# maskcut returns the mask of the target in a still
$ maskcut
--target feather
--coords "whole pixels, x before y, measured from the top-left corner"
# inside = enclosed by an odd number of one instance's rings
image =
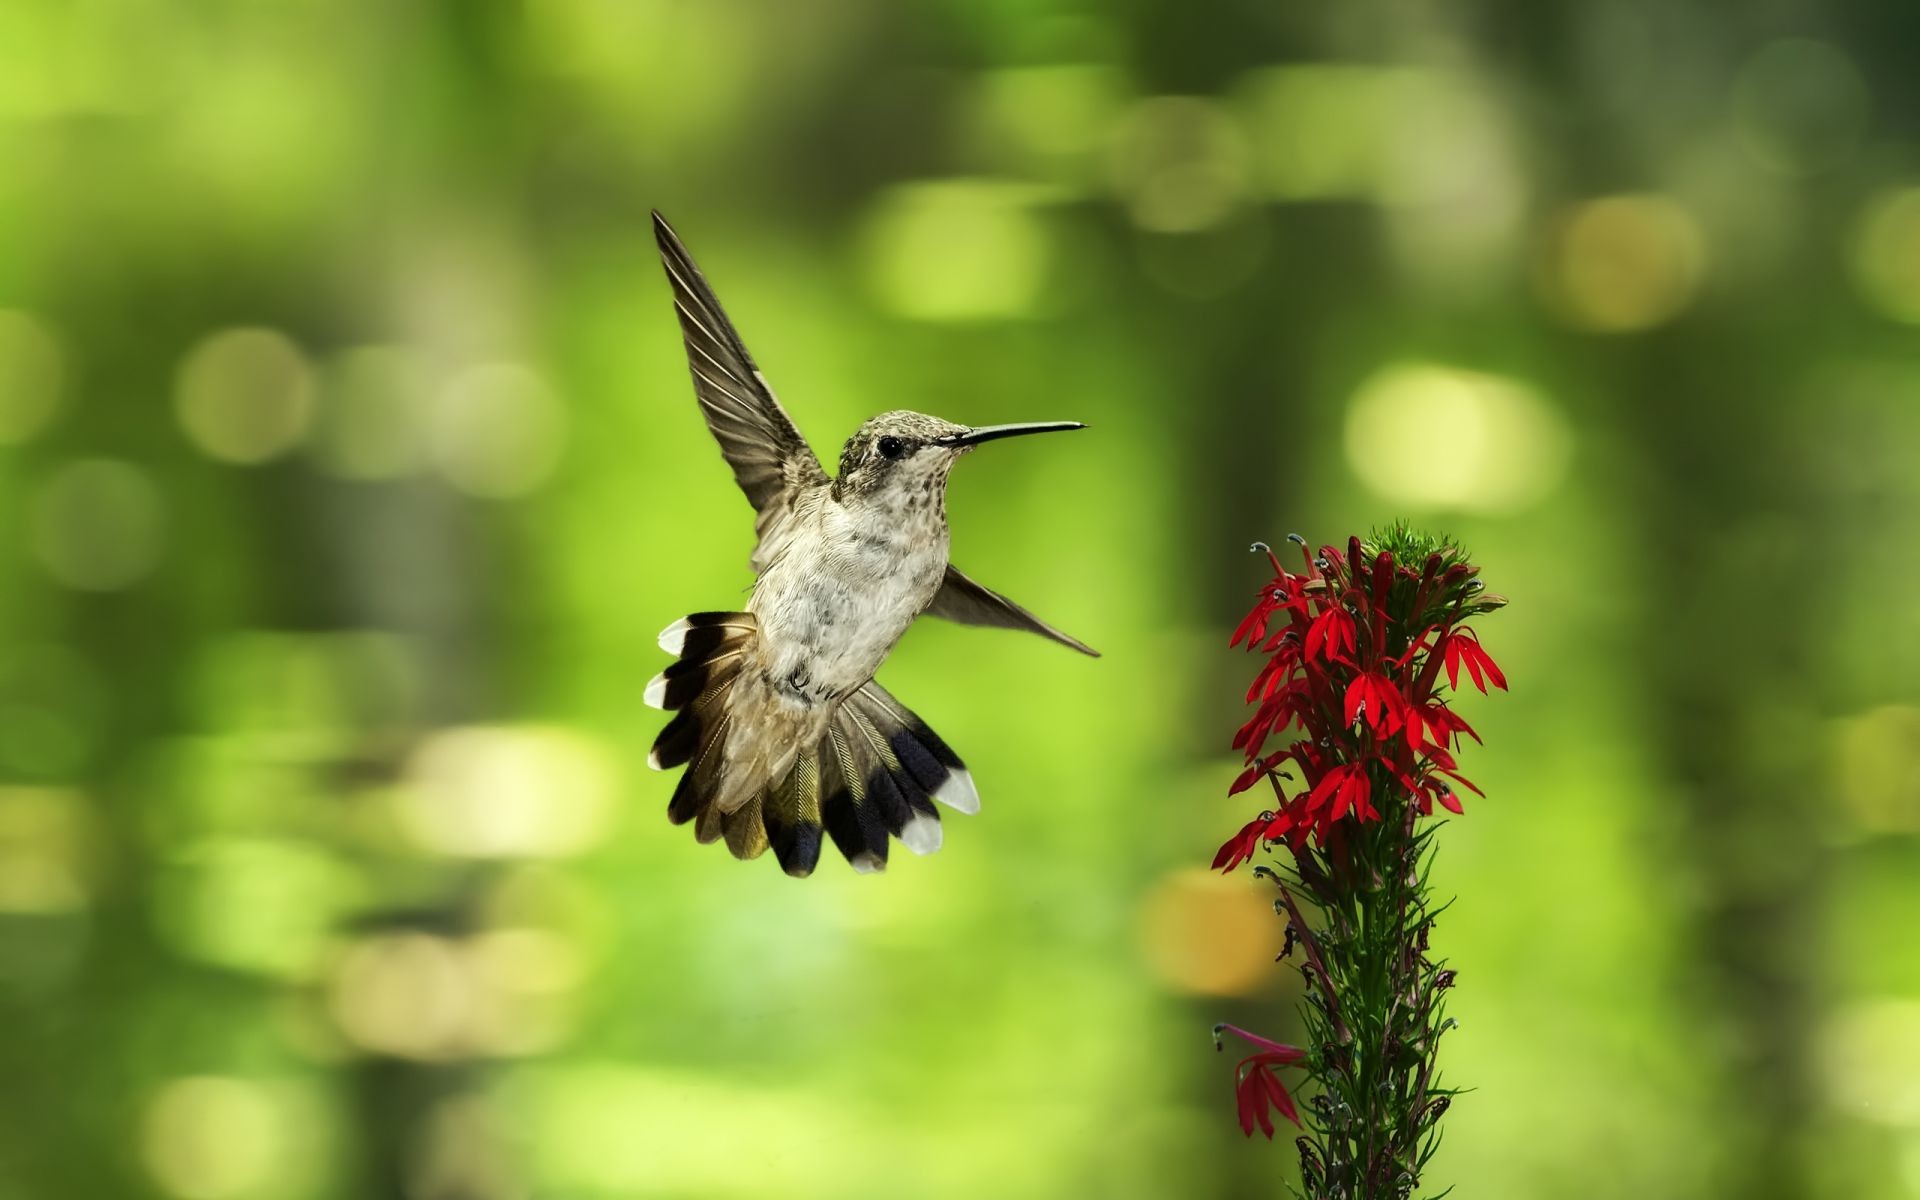
[[[867,772],[864,738],[853,725],[853,719],[844,707],[835,716],[822,747],[822,814],[824,827],[838,850],[856,869],[871,873],[885,869],[888,855],[889,833],[876,805],[869,803],[865,783]]]
[[[1024,630],[1038,634],[1093,657],[1099,657],[1099,653],[1077,639],[1049,625],[1024,608],[978,583],[949,564],[941,587],[925,610],[926,614],[963,624]]]
[[[822,827],[819,760],[815,750],[799,755],[792,768],[777,786],[764,794],[763,818],[768,838],[783,869],[789,876],[804,877],[811,873],[817,863],[821,847]]]
[[[734,857],[745,860],[758,857],[770,847],[763,819],[763,805],[765,793],[755,795],[746,803],[734,811],[724,814],[721,819],[726,843]],[[716,807],[708,812],[719,812]]]
[[[920,718],[902,705],[875,682],[869,682],[858,694],[870,706],[869,711],[885,714],[880,721],[888,727],[888,745],[894,757],[929,796],[961,812],[973,814],[979,811],[979,797],[970,773],[956,753]]]
[[[673,294],[696,396],[706,422],[758,516],[755,529],[762,544],[775,540],[791,512],[791,498],[799,491],[828,481],[824,470],[790,416],[779,403],[690,253],[657,210],[653,215],[656,240]]]

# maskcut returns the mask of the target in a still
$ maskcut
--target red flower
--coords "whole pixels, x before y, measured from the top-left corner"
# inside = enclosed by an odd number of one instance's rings
[[[1262,589],[1255,606],[1235,631],[1229,646],[1239,645],[1244,638],[1250,651],[1255,649],[1266,635],[1268,623],[1277,608],[1294,608],[1304,613],[1300,585],[1295,578],[1279,570],[1276,562],[1276,579]]]
[[[1310,841],[1332,848],[1348,815],[1361,823],[1396,818],[1405,803],[1427,816],[1438,806],[1458,813],[1461,803],[1442,776],[1477,792],[1458,772],[1451,754],[1463,736],[1480,739],[1436,689],[1443,665],[1456,693],[1461,670],[1479,690],[1507,687],[1505,677],[1463,620],[1491,607],[1472,578],[1476,570],[1449,550],[1427,552],[1420,568],[1400,565],[1387,549],[1369,550],[1355,537],[1342,549],[1329,545],[1313,551],[1297,538],[1306,564],[1300,573],[1290,572],[1268,553],[1274,572],[1231,641],[1265,657],[1244,697],[1255,708],[1232,742],[1247,764],[1231,785],[1230,795],[1255,787],[1284,759],[1296,761],[1306,781],[1303,790],[1290,799],[1281,795],[1282,815],[1254,820],[1220,850],[1214,865],[1228,871],[1253,855],[1262,843],[1284,839],[1297,854]],[[1290,748],[1278,754],[1263,754],[1269,739],[1294,734]]]
[[[1485,694],[1488,682],[1503,690],[1508,689],[1505,677],[1471,631],[1460,630],[1447,633],[1444,642],[1444,658],[1450,686],[1457,691],[1460,666],[1464,664],[1473,683]]]
[[[1324,611],[1314,620],[1308,631],[1305,642],[1305,654],[1309,659],[1319,656],[1329,661],[1346,658],[1356,652],[1356,627],[1353,618],[1339,605],[1335,604]]]
[[[1331,803],[1329,820],[1337,820],[1352,810],[1360,820],[1377,819],[1378,815],[1370,803],[1371,782],[1364,764],[1340,764],[1328,771],[1310,793],[1307,804],[1308,811],[1321,812]]]
[[[1250,1137],[1257,1125],[1270,1140],[1275,1128],[1268,1111],[1270,1107],[1299,1127],[1300,1122],[1294,1102],[1274,1071],[1275,1067],[1297,1065],[1305,1060],[1307,1053],[1299,1048],[1274,1042],[1231,1025],[1223,1024],[1215,1028],[1216,1047],[1222,1031],[1230,1032],[1261,1049],[1241,1060],[1236,1067],[1236,1100],[1240,1124],[1245,1134]]]
[[[1211,867],[1229,873],[1240,864],[1252,858],[1261,841],[1271,841],[1283,836],[1291,824],[1291,819],[1284,813],[1277,814],[1269,811],[1262,813],[1225,842],[1218,850]]]
[[[1409,706],[1408,702],[1397,687],[1383,674],[1370,672],[1357,675],[1345,690],[1343,725],[1351,726],[1362,715],[1377,735],[1385,735],[1399,727]]]

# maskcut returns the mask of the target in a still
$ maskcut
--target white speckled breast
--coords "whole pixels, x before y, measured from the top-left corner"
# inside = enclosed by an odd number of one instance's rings
[[[759,617],[763,654],[770,680],[789,699],[811,705],[842,698],[867,682],[939,588],[947,563],[949,539],[941,505],[861,504],[853,507],[828,500],[802,517],[790,550],[768,565],[747,607]]]

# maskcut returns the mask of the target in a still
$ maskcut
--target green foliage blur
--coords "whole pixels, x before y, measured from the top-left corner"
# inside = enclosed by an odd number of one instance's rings
[[[1224,797],[1250,661],[1224,645],[1264,574],[1251,540],[1338,540],[1400,515],[1455,531],[1510,606],[1480,624],[1514,691],[1462,706],[1486,740],[1462,765],[1488,792],[1440,835],[1438,951],[1460,972],[1444,1066],[1460,1096],[1428,1184],[1468,1197],[1914,1197],[1920,1186],[1920,616],[1920,75],[1920,8],[1895,0],[1732,6],[1682,0],[1016,3],[1008,0],[7,0],[0,4],[0,1198],[7,1200],[1280,1196],[1293,1147],[1239,1137],[1215,1020],[1287,1038],[1299,986],[1262,884],[1202,869],[1256,800]],[[880,678],[969,759],[986,807],[948,821],[945,849],[862,878],[835,860],[800,882],[666,825],[670,780],[644,765],[660,717],[639,703],[668,621],[744,598],[752,518],[698,418],[646,214],[672,218],[823,458],[867,414],[905,406],[969,423],[1076,418],[1091,432],[986,447],[953,480],[956,561],[1106,653],[1096,663],[1029,636],[927,623],[906,638]]]

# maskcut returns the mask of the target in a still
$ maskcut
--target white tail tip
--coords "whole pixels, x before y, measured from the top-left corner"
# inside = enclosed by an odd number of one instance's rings
[[[924,855],[937,851],[942,846],[943,832],[938,818],[922,814],[916,816],[904,826],[899,836],[903,844],[915,854]]]
[[[681,655],[684,645],[686,634],[690,627],[689,622],[684,617],[667,626],[658,636],[658,643],[661,649],[677,657]]]
[[[664,672],[650,680],[646,687],[643,698],[645,704],[656,709],[664,709],[667,687],[667,680]]]
[[[660,760],[657,748],[650,751],[647,761],[649,768],[655,771],[660,771],[665,770]]]
[[[980,807],[980,797],[968,771],[956,768],[951,771],[948,777],[935,792],[933,798],[962,813],[977,814]]]
[[[863,874],[874,874],[883,872],[885,864],[870,852],[862,852],[851,859],[850,864],[856,872]]]

